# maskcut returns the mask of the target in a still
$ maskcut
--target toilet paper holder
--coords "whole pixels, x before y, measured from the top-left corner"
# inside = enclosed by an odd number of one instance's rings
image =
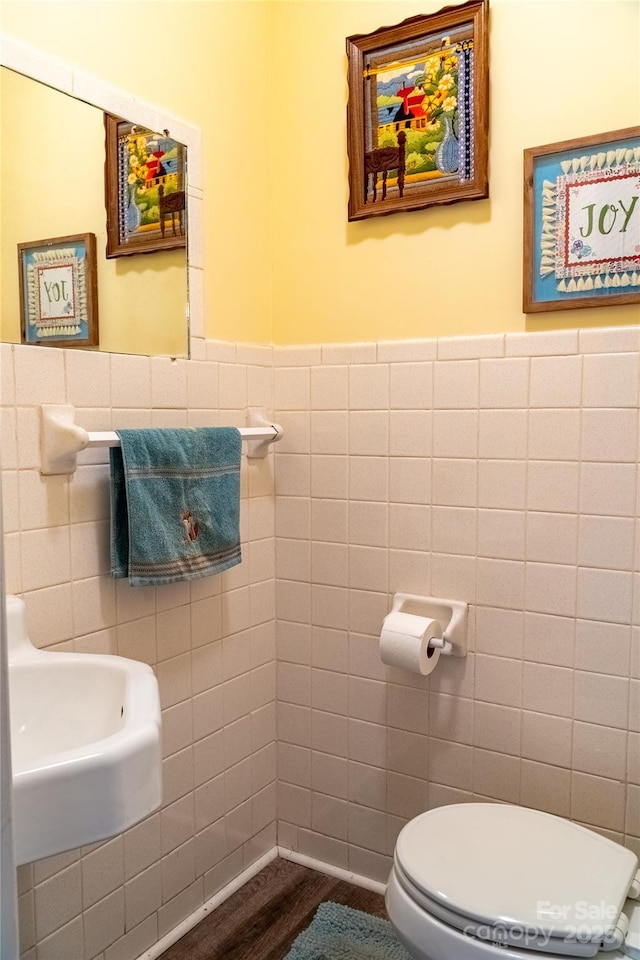
[[[468,606],[466,602],[401,593],[395,593],[391,612],[402,612],[437,620],[442,627],[443,633],[442,641],[431,641],[432,646],[441,645],[441,655],[464,657],[467,653],[467,632]]]

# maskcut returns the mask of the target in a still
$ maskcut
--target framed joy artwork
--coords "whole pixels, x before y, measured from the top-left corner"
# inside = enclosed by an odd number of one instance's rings
[[[640,126],[636,126],[524,150],[524,228],[523,311],[527,313],[640,302]]]
[[[186,151],[183,144],[171,138],[168,130],[158,133],[105,113],[106,147],[105,176],[105,196],[107,212],[107,257],[111,258],[139,253],[146,253],[186,246]]]
[[[383,27],[370,34],[350,36],[347,41],[349,100],[347,110],[349,173],[349,220],[420,209],[433,205],[488,197],[488,0],[474,0],[430,15],[412,17],[393,27]]]
[[[87,233],[18,244],[21,326],[22,343],[55,346],[96,346],[99,341],[97,292],[96,239],[93,233]]]

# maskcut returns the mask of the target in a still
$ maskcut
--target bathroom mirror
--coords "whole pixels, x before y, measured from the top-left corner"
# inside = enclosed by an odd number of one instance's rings
[[[149,355],[189,356],[187,249],[183,247],[108,259],[104,177],[105,153],[104,100],[100,107],[3,65],[0,69],[0,237],[0,341],[21,343],[20,285],[17,250],[18,244],[90,233],[96,236],[99,345],[89,348],[109,352]],[[125,116],[131,123],[148,124],[149,116]]]

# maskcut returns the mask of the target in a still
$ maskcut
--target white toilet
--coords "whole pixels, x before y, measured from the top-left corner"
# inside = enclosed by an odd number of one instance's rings
[[[596,957],[600,960],[640,959],[640,874],[637,857],[630,850],[568,820],[519,806],[487,803],[470,803],[437,807],[411,820],[399,834],[386,894],[387,915],[410,955],[418,960],[555,960],[568,957]]]

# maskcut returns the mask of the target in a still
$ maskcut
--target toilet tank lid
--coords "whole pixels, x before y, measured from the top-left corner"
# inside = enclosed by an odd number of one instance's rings
[[[636,856],[628,849],[596,833],[560,817],[514,805],[485,803],[470,803],[438,807],[414,818],[400,832],[396,846],[396,861],[409,880],[428,897],[460,915],[480,923],[531,926],[551,936],[566,937],[577,931],[586,940],[596,940],[614,928],[639,864]]]

